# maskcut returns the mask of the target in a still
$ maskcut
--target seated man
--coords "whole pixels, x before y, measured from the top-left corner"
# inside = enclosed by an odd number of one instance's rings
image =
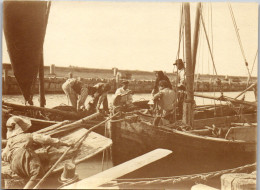
[[[175,120],[174,114],[176,105],[176,92],[168,87],[168,82],[163,80],[159,82],[159,91],[158,93],[154,95],[153,99],[155,103],[156,104],[157,104],[156,112],[157,112],[154,122],[154,126],[158,126],[161,119],[163,119],[167,121],[167,123],[173,123]]]
[[[120,84],[122,84],[122,87],[118,88],[115,93],[115,97],[113,103],[114,106],[128,106],[132,105],[133,100],[132,97],[132,92],[128,87],[129,83],[128,81],[124,81]]]
[[[39,155],[35,153],[36,145],[45,145],[50,146],[48,145],[59,146],[70,146],[68,143],[62,142],[56,138],[52,138],[47,135],[31,133],[25,133],[31,126],[31,121],[17,116],[13,116],[8,119],[6,125],[8,130],[7,133],[7,142],[6,146],[2,152],[2,160],[8,162],[9,162],[11,170],[19,176],[24,179],[29,180],[27,184],[24,188],[33,188],[37,183],[36,179],[38,179],[45,174],[47,169],[42,160],[44,160]]]

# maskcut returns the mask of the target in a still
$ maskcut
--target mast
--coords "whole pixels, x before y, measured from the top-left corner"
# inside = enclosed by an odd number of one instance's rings
[[[196,11],[195,26],[193,38],[192,56],[193,68],[193,73],[195,73],[195,69],[196,61],[197,50],[199,38],[200,22],[200,16],[201,2],[198,2]]]
[[[193,124],[193,107],[194,97],[193,86],[194,76],[192,59],[191,46],[191,33],[190,14],[190,4],[186,2],[185,4],[184,2],[184,7],[185,27],[185,43],[186,63],[186,89],[187,97],[183,105],[183,123],[191,126],[192,128]]]
[[[43,52],[42,50],[41,58],[39,66],[39,97],[40,107],[44,107],[46,104],[45,94],[44,83],[44,61]],[[44,37],[46,33],[47,24],[48,22],[49,11],[50,11],[51,2],[48,2],[46,15],[45,18],[45,26]],[[44,44],[44,41],[43,42]]]

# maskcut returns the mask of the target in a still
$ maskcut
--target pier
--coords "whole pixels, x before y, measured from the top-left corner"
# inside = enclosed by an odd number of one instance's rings
[[[63,93],[61,86],[68,78],[73,77],[80,77],[82,81],[90,85],[93,85],[100,82],[108,82],[112,86],[111,93],[115,91],[117,87],[117,82],[114,70],[117,68],[109,69],[96,69],[73,67],[55,67],[55,64],[50,66],[45,66],[44,69],[45,76],[44,77],[45,93]],[[245,89],[247,84],[247,77],[241,76],[227,76],[221,75],[217,76],[211,75],[203,75],[199,74],[195,76],[194,89],[198,92],[218,92],[222,90],[224,92],[241,91]],[[124,70],[117,71],[117,75],[120,75],[120,78],[129,80],[129,88],[136,93],[150,93],[153,88],[155,80],[154,72],[142,71]],[[10,64],[3,63],[2,79],[3,93],[4,95],[15,94],[19,94],[20,92],[19,87],[15,78]],[[174,84],[175,76],[171,73],[167,73],[167,75]],[[34,89],[35,93],[39,92],[38,91],[39,85],[39,80],[37,79]],[[257,82],[257,77],[252,77],[251,82]],[[217,82],[218,77],[221,81],[221,86]]]

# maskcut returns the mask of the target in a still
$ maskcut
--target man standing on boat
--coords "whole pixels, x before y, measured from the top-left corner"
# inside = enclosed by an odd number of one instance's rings
[[[109,112],[108,105],[108,100],[107,96],[109,91],[110,91],[111,87],[108,83],[98,83],[92,87],[92,93],[88,94],[91,95],[93,99],[88,103],[88,108],[86,109],[96,109],[96,111],[98,111],[100,110],[100,106],[102,105],[105,112]],[[90,86],[89,88],[91,88]]]
[[[161,119],[167,123],[172,123],[175,121],[175,117],[176,99],[176,92],[173,90],[169,88],[168,83],[167,81],[163,80],[159,82],[159,92],[153,96],[153,100],[156,101],[157,101],[158,106],[156,112],[156,116],[154,120],[154,125],[157,126],[158,126]]]
[[[68,143],[62,142],[56,138],[52,138],[47,135],[32,133],[25,133],[31,126],[31,121],[17,116],[13,116],[8,119],[6,125],[8,130],[7,133],[7,144],[2,153],[2,160],[8,162],[12,171],[22,178],[28,180],[28,182],[24,188],[32,188],[36,185],[37,181],[36,180],[43,176],[48,168],[46,168],[48,160],[47,152],[41,156],[34,151],[39,145],[44,146],[70,146]]]
[[[91,95],[93,98],[92,102],[90,103],[89,108],[93,108],[90,106],[96,103],[97,105],[98,110],[102,102],[104,105],[108,104],[106,96],[107,96],[107,93],[110,89],[110,85],[108,84],[103,83],[99,83],[93,87],[87,85],[82,82],[81,81],[74,78],[69,78],[62,86],[62,88],[68,99],[72,105],[77,111],[81,110],[84,105],[88,95]],[[108,107],[108,106],[102,106],[104,107]]]
[[[62,86],[62,88],[72,106],[77,110],[81,110],[80,109],[84,104],[88,95],[88,90],[87,85],[81,82],[81,81],[74,78],[69,78]],[[80,96],[79,98],[77,97]]]

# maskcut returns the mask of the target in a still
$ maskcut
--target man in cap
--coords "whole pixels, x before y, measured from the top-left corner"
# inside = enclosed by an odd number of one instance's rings
[[[46,171],[46,165],[43,164],[43,158],[34,152],[37,148],[37,145],[42,145],[47,146],[51,145],[58,146],[71,146],[63,141],[62,143],[58,138],[52,138],[48,135],[39,134],[33,133],[24,133],[29,129],[31,125],[31,121],[17,116],[13,116],[8,119],[6,124],[7,128],[7,143],[2,153],[2,160],[10,163],[10,167],[12,171],[22,178],[28,180],[28,182],[24,188],[33,188],[37,182],[36,180],[43,176]]]
[[[161,119],[163,119],[167,121],[167,123],[171,123],[174,122],[174,115],[176,104],[176,92],[168,87],[168,82],[163,80],[159,82],[159,92],[153,96],[153,100],[158,102],[158,109],[156,110],[157,114],[157,115],[154,121],[154,125],[157,127]]]
[[[121,82],[122,87],[118,88],[115,93],[115,97],[113,103],[114,106],[128,106],[128,107],[132,105],[133,100],[132,98],[132,94],[133,94],[131,90],[129,90],[129,82],[125,80]]]

